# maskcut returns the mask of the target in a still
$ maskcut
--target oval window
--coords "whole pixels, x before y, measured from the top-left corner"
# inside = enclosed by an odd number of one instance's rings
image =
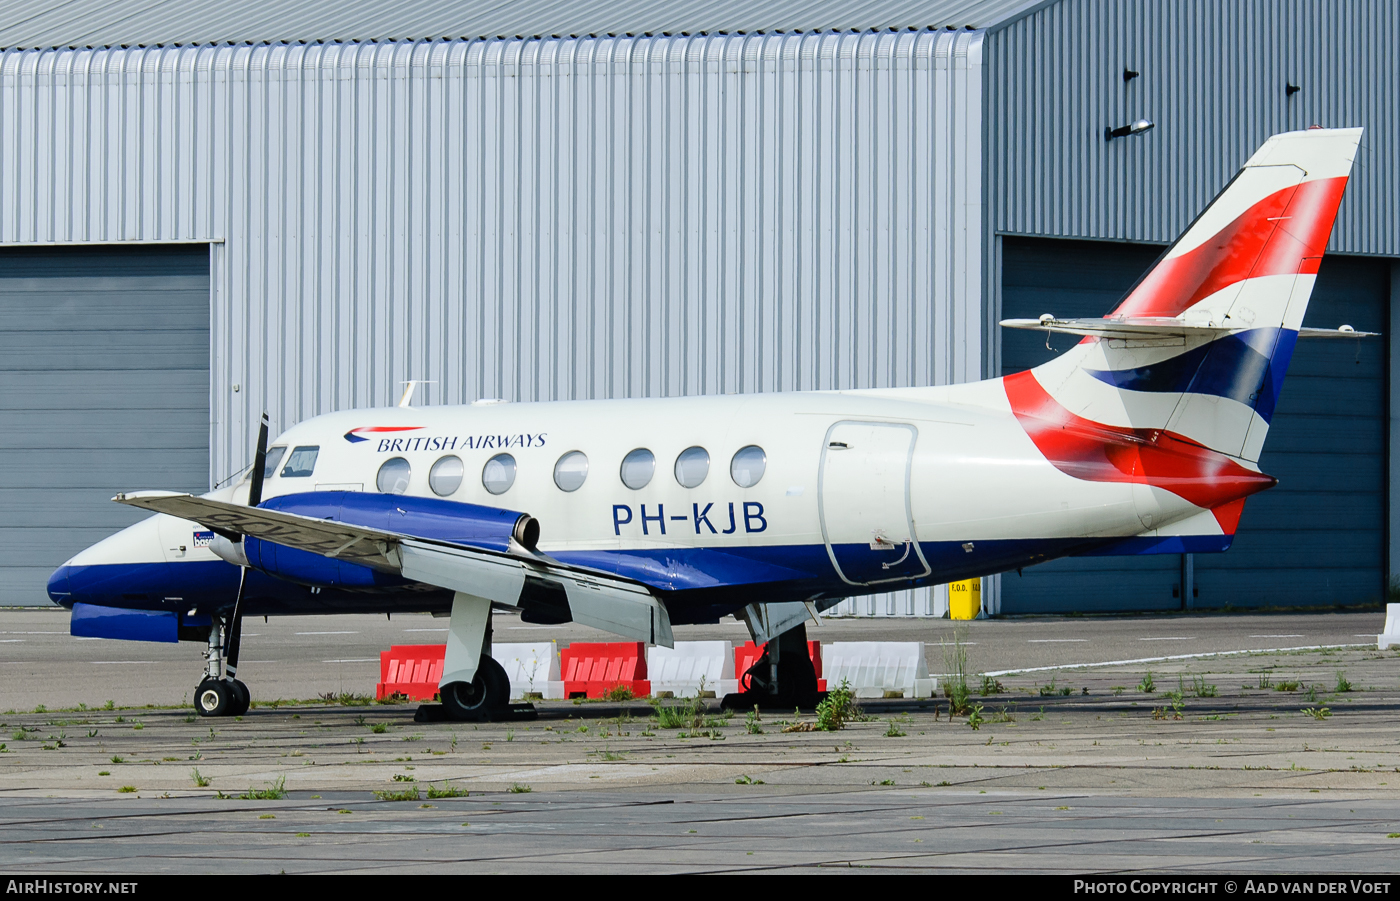
[[[429,476],[429,484],[432,491],[439,496],[446,497],[456,492],[460,486],[464,475],[464,466],[462,460],[453,454],[441,458],[433,464]]]
[[[411,473],[410,463],[405,458],[395,457],[388,460],[379,468],[376,480],[377,489],[382,493],[393,494],[403,494],[408,490]]]
[[[581,487],[586,479],[588,471],[588,460],[585,454],[579,451],[573,451],[561,456],[554,467],[554,480],[559,488],[566,492],[572,492]]]
[[[687,488],[694,488],[703,483],[707,476],[710,463],[708,452],[703,447],[693,446],[681,452],[676,461],[674,471],[677,482]]]
[[[513,456],[507,453],[503,453],[494,456],[488,460],[483,469],[482,478],[482,483],[488,492],[494,495],[499,495],[509,490],[513,484],[516,474],[516,462]]]
[[[766,455],[762,448],[755,445],[749,445],[736,452],[731,463],[731,477],[736,484],[743,488],[750,488],[757,484],[763,476],[766,468]]]
[[[655,458],[651,451],[644,448],[638,448],[628,453],[622,462],[620,473],[621,479],[626,486],[635,490],[643,488],[650,482],[655,470]]]

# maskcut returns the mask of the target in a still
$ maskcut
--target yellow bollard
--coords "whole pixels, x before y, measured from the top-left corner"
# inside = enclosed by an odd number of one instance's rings
[[[950,618],[954,620],[972,620],[977,617],[981,609],[981,578],[950,582],[948,586],[949,608]]]

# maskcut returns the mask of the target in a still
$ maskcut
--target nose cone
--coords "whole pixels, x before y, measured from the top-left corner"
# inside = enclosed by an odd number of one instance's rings
[[[66,563],[56,570],[50,577],[47,584],[47,592],[53,602],[67,607],[71,607],[73,600],[71,596],[72,592],[70,582],[71,567]]]

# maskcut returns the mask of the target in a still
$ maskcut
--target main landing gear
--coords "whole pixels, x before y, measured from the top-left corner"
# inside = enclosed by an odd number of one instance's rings
[[[454,597],[444,663],[444,673],[439,691],[442,702],[442,712],[453,721],[486,721],[512,715],[509,678],[505,670],[491,655],[491,609],[489,600],[459,592]]]
[[[808,652],[805,623],[799,623],[767,643],[764,653],[739,679],[740,693],[726,695],[722,703],[723,709],[748,710],[755,706],[766,709],[814,708],[821,698],[815,669]]]
[[[207,665],[205,678],[195,687],[194,704],[197,715],[207,717],[240,716],[248,711],[251,701],[251,695],[246,685],[235,677],[237,667],[241,632],[241,617],[230,616],[223,618],[216,616],[210,630],[206,655]]]

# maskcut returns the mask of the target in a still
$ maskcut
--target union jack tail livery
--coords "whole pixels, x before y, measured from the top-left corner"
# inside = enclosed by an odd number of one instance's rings
[[[1275,484],[1256,466],[1297,337],[1356,336],[1354,329],[1302,329],[1302,322],[1363,129],[1355,129],[1311,129],[1277,135],[1267,141],[1113,312],[1100,320],[1007,320],[1004,325],[1086,336],[1078,346],[1053,361],[1003,380],[1011,408],[1043,454],[1063,472],[1085,480],[1132,482],[1153,487],[1161,519],[1179,520],[1182,503],[1212,511],[1211,532],[1232,536],[1247,496]]]

